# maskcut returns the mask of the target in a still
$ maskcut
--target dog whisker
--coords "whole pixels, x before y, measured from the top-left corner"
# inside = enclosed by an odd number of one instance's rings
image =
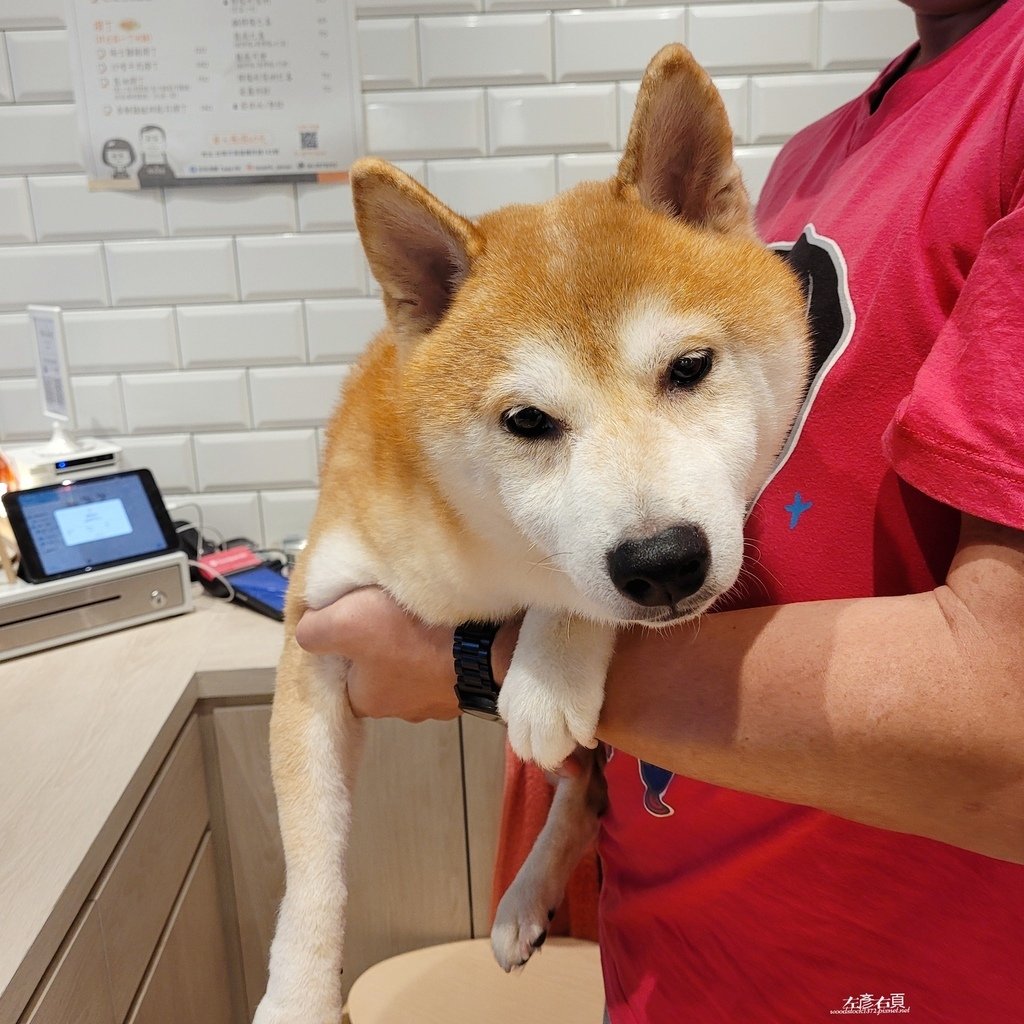
[[[550,564],[553,559],[567,556],[572,554],[572,552],[554,552],[537,561],[530,561],[531,568],[542,568],[551,571],[569,575],[568,571],[556,565]]]
[[[554,565],[548,564],[547,560],[540,560],[542,561],[529,563],[532,568],[541,568],[553,572],[569,575],[570,574],[566,570]]]
[[[745,550],[749,549],[750,554],[749,561],[752,565],[757,566],[759,570],[771,578],[775,585],[782,588],[782,581],[769,569],[762,563],[760,546],[755,542],[746,537],[744,544]],[[745,562],[741,569],[741,575],[760,582],[758,575],[751,571],[750,567]]]
[[[781,589],[783,585],[778,576],[763,563],[759,557],[754,557],[752,560],[753,564],[772,581],[775,585]],[[761,578],[749,568],[741,569],[741,573],[746,575],[750,579],[763,584]]]

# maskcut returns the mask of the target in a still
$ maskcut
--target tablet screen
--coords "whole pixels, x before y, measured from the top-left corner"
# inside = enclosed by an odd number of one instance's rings
[[[125,562],[176,549],[177,542],[155,483],[146,469],[36,488],[5,495],[4,499],[25,563],[27,579],[38,580],[70,575],[102,566]]]

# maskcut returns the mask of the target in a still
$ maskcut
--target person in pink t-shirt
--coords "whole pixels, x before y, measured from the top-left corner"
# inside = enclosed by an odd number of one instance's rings
[[[760,233],[805,280],[814,332],[815,375],[780,466],[756,504],[747,529],[756,558],[743,598],[734,597],[694,629],[621,633],[611,668],[599,735],[609,746],[609,808],[602,827],[601,946],[612,1024],[801,1022],[842,1015],[914,1013],[914,1019],[953,1024],[1004,1024],[1024,1018],[1024,579],[1024,0],[904,0],[915,11],[920,41],[886,68],[867,93],[794,137],[777,159],[757,209]],[[415,719],[455,716],[450,635],[415,622],[378,591],[361,591],[304,618],[296,634],[304,647],[351,658],[350,694],[359,713]],[[515,645],[516,625],[508,623],[494,641],[495,675],[501,678]]]

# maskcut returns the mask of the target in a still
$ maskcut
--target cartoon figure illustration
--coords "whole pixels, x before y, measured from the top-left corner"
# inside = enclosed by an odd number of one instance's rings
[[[101,155],[102,161],[113,170],[113,179],[129,179],[128,169],[135,163],[136,155],[132,146],[127,140],[115,138],[107,140],[104,144]]]
[[[664,802],[664,797],[674,777],[673,773],[662,768],[640,760],[638,764],[640,776],[645,786],[644,801],[645,810],[657,817],[665,817],[674,814],[674,808]]]
[[[138,172],[140,187],[158,187],[174,180],[175,175],[167,160],[166,145],[166,133],[162,127],[150,124],[140,129],[139,140],[142,158],[142,165]]]

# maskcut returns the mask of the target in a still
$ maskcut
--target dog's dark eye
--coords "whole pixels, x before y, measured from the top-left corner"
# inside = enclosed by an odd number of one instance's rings
[[[541,410],[534,407],[523,407],[507,410],[502,416],[502,424],[506,430],[515,435],[527,439],[538,439],[556,433],[557,425],[553,419]]]
[[[706,350],[689,354],[677,359],[670,365],[668,378],[670,386],[682,389],[688,389],[693,387],[707,375],[711,368],[713,360],[711,352]]]

